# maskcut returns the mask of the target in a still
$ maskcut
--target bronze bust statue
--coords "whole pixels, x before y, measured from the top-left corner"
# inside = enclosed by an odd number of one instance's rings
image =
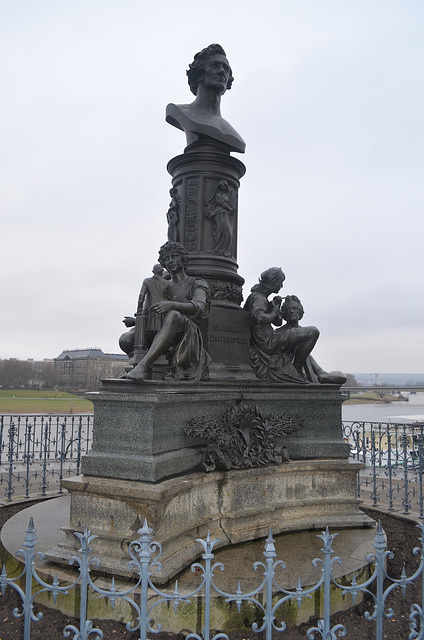
[[[245,149],[245,142],[230,124],[222,118],[220,109],[221,97],[226,91],[230,89],[233,81],[232,71],[223,48],[217,44],[212,44],[196,54],[187,72],[188,80],[192,92],[196,97],[193,103],[181,105],[168,104],[166,111],[166,122],[186,132],[187,145],[208,140],[212,140],[225,145],[228,151],[244,153]]]

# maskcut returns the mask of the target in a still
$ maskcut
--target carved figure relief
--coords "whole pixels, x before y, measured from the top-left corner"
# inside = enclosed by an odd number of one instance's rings
[[[167,214],[168,230],[167,237],[168,241],[175,242],[179,242],[179,231],[178,224],[180,216],[181,206],[181,198],[178,192],[177,188],[171,188],[169,192],[171,200]]]
[[[212,228],[213,242],[212,251],[225,256],[232,256],[233,230],[233,218],[235,211],[235,207],[232,203],[232,193],[226,180],[221,180],[213,186],[210,194],[205,204],[205,217],[211,222]]]

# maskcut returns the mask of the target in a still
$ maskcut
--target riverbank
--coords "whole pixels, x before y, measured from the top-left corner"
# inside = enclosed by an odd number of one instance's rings
[[[75,394],[53,390],[9,389],[0,389],[0,414],[18,415],[23,414],[35,414],[58,415],[84,413],[93,413],[93,404],[84,398]],[[343,405],[356,404],[388,404],[394,402],[408,402],[408,396],[381,391],[377,392],[371,391],[351,392],[350,398],[344,401]]]
[[[396,394],[382,391],[377,392],[369,391],[362,391],[357,393],[351,392],[349,400],[345,400],[343,404],[386,404],[394,402],[408,402],[410,397],[405,396],[400,393]]]

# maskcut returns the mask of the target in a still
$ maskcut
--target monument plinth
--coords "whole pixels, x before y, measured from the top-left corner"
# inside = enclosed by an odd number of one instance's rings
[[[240,406],[257,407],[264,420],[272,416],[294,417],[300,426],[296,432],[283,438],[291,460],[324,458],[347,459],[350,447],[341,437],[341,394],[336,386],[309,385],[301,389],[295,386],[283,388],[277,385],[246,384],[242,390],[238,382],[224,384],[214,383],[199,383],[188,388],[182,383],[147,383],[136,387],[127,381],[103,381],[104,391],[86,394],[94,404],[95,420],[92,449],[82,458],[82,473],[86,475],[156,483],[173,476],[204,470],[203,463],[206,448],[199,439],[187,435],[185,430],[190,419],[207,420],[212,424],[220,420],[226,411]],[[255,436],[250,428],[250,441]]]

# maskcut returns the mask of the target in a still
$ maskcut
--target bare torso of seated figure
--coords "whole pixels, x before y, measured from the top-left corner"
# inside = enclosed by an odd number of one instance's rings
[[[185,132],[188,146],[203,139],[208,138],[215,140],[226,145],[229,151],[244,153],[246,144],[238,133],[222,116],[211,114],[210,112],[202,110],[195,106],[194,103],[182,105],[171,104],[167,104],[166,113],[166,121],[170,124]]]

